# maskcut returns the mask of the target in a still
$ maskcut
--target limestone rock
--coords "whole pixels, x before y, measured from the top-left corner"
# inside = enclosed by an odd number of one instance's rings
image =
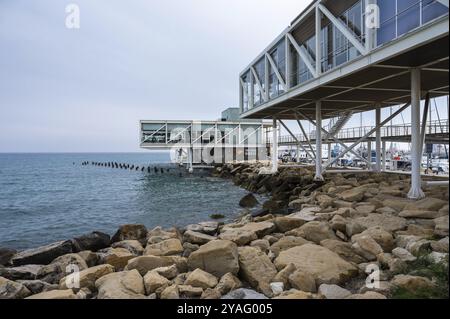
[[[275,225],[271,222],[263,221],[265,222],[252,222],[248,223],[241,227],[231,227],[227,226],[223,227],[219,236],[220,239],[229,240],[234,242],[239,245],[243,245],[247,244],[252,241],[270,234],[275,230]]]
[[[198,244],[201,245],[205,244],[216,239],[216,237],[202,233],[189,230],[183,234],[183,237],[184,241],[194,244]]]
[[[244,288],[240,288],[235,290],[234,290],[227,294],[222,297],[221,299],[268,299],[266,296],[253,290]]]
[[[109,274],[102,277],[95,282],[95,286],[98,291],[98,299],[145,299],[145,291],[144,282],[142,277],[137,270],[132,270],[130,271],[125,271],[114,273]]]
[[[132,254],[136,256],[139,256],[143,254],[144,250],[144,249],[140,242],[136,240],[126,240],[122,241],[116,242],[111,245],[112,248],[122,248],[126,249]]]
[[[442,214],[437,211],[414,210],[404,210],[398,214],[400,217],[409,218],[415,218],[430,219],[434,219],[443,216],[443,214]]]
[[[197,268],[188,275],[184,284],[189,285],[195,287],[200,287],[204,289],[210,288],[214,288],[218,283],[218,281],[217,277],[206,272],[198,268]]]
[[[77,253],[86,263],[88,266],[89,267],[93,267],[97,265],[99,258],[98,254],[93,252],[89,250],[85,250]]]
[[[204,290],[201,296],[201,299],[220,299],[222,296],[218,290],[216,289],[214,289],[208,288]]]
[[[354,221],[358,223],[367,228],[377,226],[381,227],[388,232],[392,233],[396,231],[405,229],[407,226],[407,222],[404,218],[387,214],[370,214],[369,216],[356,218]]]
[[[358,264],[366,261],[366,259],[356,253],[353,249],[350,243],[344,242],[337,240],[328,239],[323,241],[322,242],[321,240],[320,245],[328,249],[337,254],[346,261]]]
[[[346,227],[348,222],[345,218],[340,215],[335,215],[330,222],[330,225],[332,229],[336,231],[340,231],[343,233],[347,232],[346,231]]]
[[[224,295],[230,292],[230,291],[238,289],[242,287],[242,284],[240,280],[235,276],[231,273],[227,273],[221,277],[216,287],[216,289],[222,294],[220,295]]]
[[[120,226],[116,233],[112,236],[111,241],[111,243],[113,243],[126,240],[136,240],[143,244],[145,244],[147,240],[147,230],[145,226],[140,224],[126,224],[128,225],[124,225]]]
[[[235,275],[238,273],[239,269],[238,252],[236,244],[230,241],[222,240],[214,240],[202,246],[196,251],[191,254],[188,259],[188,265],[189,269],[193,270],[197,268],[203,269],[205,271],[218,277],[220,277],[229,272]]]
[[[72,242],[75,252],[78,252],[86,250],[95,251],[108,247],[110,243],[110,236],[107,234],[98,231],[94,231],[94,232],[77,237],[73,238]]]
[[[382,248],[384,252],[391,252],[392,250],[395,246],[394,239],[391,233],[387,232],[383,228],[379,226],[374,226],[376,227],[371,227],[361,233],[361,235],[367,235],[369,236],[377,242]]]
[[[383,249],[371,236],[363,234],[359,234],[352,237],[352,249],[367,260],[375,260],[377,255],[383,253]]]
[[[285,291],[273,299],[312,299],[312,294],[307,292],[301,291],[294,289],[290,289],[292,290]]]
[[[283,216],[281,217],[276,217],[273,221],[276,227],[276,231],[283,233],[302,226],[303,225],[307,222],[303,219],[294,217]]]
[[[37,248],[25,250],[15,254],[11,261],[14,266],[18,266],[32,264],[38,264],[47,265],[57,257],[62,255],[67,254],[72,252],[72,245],[71,241],[62,241],[54,243],[48,245]]]
[[[173,285],[166,288],[161,292],[161,296],[159,297],[162,299],[180,299],[178,287],[177,285]]]
[[[435,226],[434,233],[439,236],[448,236],[449,234],[449,217],[448,215],[446,216],[440,217],[433,220],[435,224]]]
[[[322,296],[327,299],[344,299],[352,294],[351,292],[337,285],[333,285],[323,284],[319,286],[318,292],[320,296]]]
[[[7,265],[8,265],[11,259],[17,252],[16,250],[3,247],[0,247],[0,265],[6,266]]]
[[[417,258],[410,253],[410,252],[403,248],[399,247],[396,248],[392,250],[392,252],[393,255],[405,262],[411,262],[416,260]]]
[[[23,284],[16,282],[10,280],[3,277],[0,277],[0,299],[22,299],[30,295],[31,293]]]
[[[324,247],[312,244],[306,244],[301,246],[292,248],[282,252],[280,254],[275,260],[275,266],[280,270],[285,267],[290,263],[292,263],[299,269],[309,273],[315,278],[317,284],[321,284],[325,283],[330,284],[339,284],[357,275],[358,269],[335,253]]]
[[[16,280],[31,280],[35,279],[39,271],[43,266],[41,265],[26,265],[22,266],[6,268],[0,267],[0,277],[3,277],[7,279],[15,281]]]
[[[278,272],[276,276],[272,279],[272,282],[282,282],[284,285],[284,287],[288,287],[290,285],[289,280],[289,276],[296,271],[296,267],[293,263],[289,263],[291,264],[286,265],[283,269]]]
[[[16,282],[23,284],[32,294],[37,294],[42,292],[45,291],[55,290],[59,288],[59,286],[50,284],[41,280],[20,280]]]
[[[387,299],[386,296],[383,295],[379,293],[373,291],[369,291],[362,294],[353,294],[345,298],[346,299]]]
[[[96,280],[110,273],[114,272],[114,267],[108,264],[104,264],[106,265],[101,265],[89,268],[86,269],[78,273],[79,277],[80,288],[84,288],[84,287],[88,288],[92,290],[95,288],[95,284]],[[60,289],[67,289],[67,283],[74,283],[77,277],[77,273],[74,273],[62,278],[59,283]]]
[[[448,205],[448,201],[443,200],[431,197],[424,197],[426,198],[416,201],[415,201],[405,206],[405,210],[414,210],[433,211],[437,211],[439,210],[446,205]]]
[[[328,223],[315,221],[307,223],[299,228],[297,232],[298,236],[302,237],[309,241],[319,244],[322,240],[329,239],[338,239],[334,233],[329,226]]]
[[[270,290],[269,285],[272,279],[277,273],[276,269],[267,255],[261,252],[260,250],[253,247],[238,247],[239,258],[240,274],[242,278],[250,284],[254,288],[262,292],[267,295],[270,294]]]
[[[415,291],[419,289],[429,289],[434,287],[434,284],[427,278],[418,276],[404,275],[398,275],[394,277],[394,278],[391,282],[394,286],[402,288],[411,291]]]
[[[116,270],[122,270],[127,264],[129,260],[135,257],[131,252],[124,248],[106,248],[108,249],[101,250],[99,255],[101,263],[113,265]]]
[[[168,279],[162,276],[156,272],[154,271],[150,271],[143,277],[146,294],[149,295],[155,292],[162,287],[165,287],[162,289],[164,289],[169,286],[170,282]]]
[[[303,245],[310,242],[305,239],[301,237],[289,236],[285,236],[280,239],[270,247],[270,251],[272,251],[275,256],[278,256],[280,252],[288,249],[294,247]]]
[[[155,268],[153,271],[157,272],[160,275],[168,279],[172,279],[176,277],[179,274],[178,269],[176,265],[171,265],[171,266]]]
[[[187,262],[186,258],[177,256],[140,256],[129,260],[127,266],[124,268],[127,270],[137,269],[142,276],[146,274],[147,272],[155,269],[160,267],[164,267],[168,266],[175,265],[180,272],[184,272],[187,268]]]
[[[66,289],[64,290],[53,290],[36,294],[28,297],[25,299],[38,299],[53,300],[57,300],[62,299],[60,300],[73,299],[78,299],[77,295],[74,293],[72,289]]]
[[[164,240],[172,238],[177,238],[177,234],[176,232],[166,231],[164,230],[159,226],[147,232],[147,242],[148,244],[152,244],[157,243]]]
[[[268,252],[270,248],[270,244],[268,240],[264,239],[258,239],[260,240],[255,240],[250,243],[250,246],[253,247],[259,248],[262,252],[266,253]]]
[[[300,291],[309,292],[315,293],[317,290],[315,281],[314,277],[310,274],[306,272],[299,269],[295,271],[288,277],[288,279],[291,287],[300,290]]]
[[[144,252],[144,255],[165,256],[175,255],[179,254],[183,252],[183,247],[180,240],[178,239],[172,238],[160,242],[158,243],[147,245]]]
[[[195,287],[188,285],[178,285],[179,293],[182,296],[188,298],[201,297],[201,296],[203,293],[203,288],[199,287]]]
[[[40,268],[36,276],[36,278],[43,280],[50,283],[59,283],[60,279],[64,277],[68,273],[78,270],[81,271],[87,269],[88,267],[85,261],[77,254],[71,253],[55,258],[51,263]]]

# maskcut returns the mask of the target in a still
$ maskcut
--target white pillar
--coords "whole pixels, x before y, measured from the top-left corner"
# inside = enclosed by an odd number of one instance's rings
[[[322,57],[321,44],[321,19],[322,15],[318,5],[317,5],[315,9],[315,29],[316,39],[315,43],[316,53],[316,73],[318,77],[321,73],[321,61]]]
[[[277,125],[277,121],[275,117],[273,120],[273,128],[272,155],[272,173],[276,173],[278,170],[278,138]]]
[[[298,165],[300,162],[300,144],[297,144],[296,155],[296,161]]]
[[[384,141],[382,141],[382,171],[386,171],[386,142]]]
[[[376,160],[375,171],[380,173],[381,169],[381,129],[380,125],[381,119],[381,105],[377,105],[375,112],[376,112],[376,128],[377,126],[376,135]]]
[[[372,151],[372,143],[370,139],[369,140],[367,143],[368,153],[368,158],[367,158],[369,162],[368,167],[369,170],[372,170],[372,161],[371,163],[372,155],[371,157]]]
[[[420,199],[426,197],[421,188],[421,181],[420,170],[422,154],[421,154],[421,143],[422,143],[420,131],[420,111],[421,89],[421,78],[420,69],[416,68],[411,70],[411,142],[411,188],[408,194],[408,198],[413,199]]]
[[[188,169],[189,173],[193,173],[193,148],[189,147],[191,148],[188,148]]]
[[[316,101],[316,148],[315,175],[314,180],[317,181],[322,181],[324,180],[322,174],[322,122],[321,105],[321,101]]]
[[[328,161],[331,161],[332,157],[331,154],[332,156],[331,151],[331,143],[328,143],[327,147],[328,146],[327,152],[328,150]]]

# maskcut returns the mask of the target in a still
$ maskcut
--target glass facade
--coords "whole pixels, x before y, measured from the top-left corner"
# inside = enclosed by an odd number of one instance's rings
[[[380,27],[376,33],[376,41],[378,46],[382,45],[399,37],[443,15],[448,15],[448,8],[435,0],[377,0],[380,16]],[[321,72],[326,72],[362,55],[336,26],[330,22],[321,30]],[[290,88],[298,86],[312,79],[313,75],[308,68],[305,62],[300,56],[294,46],[289,45],[288,52],[291,62],[289,74],[285,74],[286,67],[285,54],[286,46],[283,39],[267,53],[271,55],[284,81],[288,76],[290,80]],[[365,12],[367,0],[359,0],[337,17],[364,47],[366,39]],[[244,112],[252,107],[262,104],[264,100],[259,88],[252,74],[248,73],[243,78],[244,83],[243,106]],[[286,93],[270,63],[267,67],[268,73],[268,94],[269,100],[275,98],[281,94]],[[314,35],[298,44],[309,56],[310,62],[315,68],[316,48]],[[266,85],[265,81],[266,59],[263,58],[253,65],[264,90]],[[248,97],[251,96],[250,88],[253,83],[253,105]]]

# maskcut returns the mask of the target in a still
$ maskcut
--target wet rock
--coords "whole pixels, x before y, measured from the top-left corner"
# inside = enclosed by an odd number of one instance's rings
[[[0,277],[3,277],[7,279],[15,281],[16,280],[31,280],[35,279],[39,271],[43,266],[44,265],[25,265],[23,266],[14,267],[8,268],[4,268],[0,267]]]
[[[126,240],[122,241],[116,242],[111,245],[112,248],[122,248],[126,249],[132,254],[136,256],[139,256],[143,254],[144,250],[144,249],[140,242],[136,240]]]
[[[185,282],[184,283],[185,285],[189,285],[195,287],[200,287],[204,289],[210,288],[214,288],[218,283],[218,278],[213,275],[206,272],[198,268],[197,268],[188,275]]]
[[[11,259],[17,251],[16,250],[2,247],[0,247],[0,265],[6,266],[7,265],[8,265]]]
[[[244,288],[240,288],[232,291],[224,296],[220,299],[268,299],[266,296],[253,290]]]
[[[11,259],[11,263],[15,266],[18,266],[32,264],[39,264],[46,265],[53,261],[54,259],[58,257],[72,252],[72,245],[71,241],[62,241],[43,246],[38,248],[25,250],[18,253]]]
[[[242,279],[246,281],[254,288],[270,296],[271,292],[269,285],[272,279],[278,272],[267,255],[263,253],[258,249],[253,247],[240,247],[238,248],[240,272],[239,273]]]
[[[84,287],[88,288],[92,290],[95,288],[95,284],[96,280],[110,273],[114,272],[114,267],[110,265],[106,264],[107,265],[101,265],[85,269],[77,274],[75,273],[69,275],[65,277],[60,280],[59,285],[60,289],[68,289],[67,284],[75,282],[78,274],[79,278],[80,288],[84,288]]]
[[[126,224],[128,225],[124,225],[120,226],[116,233],[112,236],[111,241],[111,243],[113,243],[126,240],[136,240],[140,242],[141,244],[145,244],[147,240],[147,230],[145,226],[140,224]]]
[[[127,270],[137,269],[142,276],[143,276],[149,271],[153,270],[157,268],[169,266],[176,265],[179,272],[185,272],[187,269],[187,262],[186,258],[177,256],[152,256],[140,256],[129,260],[127,266],[124,268]]]
[[[309,273],[315,278],[317,284],[321,284],[325,283],[330,284],[338,284],[342,283],[358,274],[358,269],[335,253],[324,247],[312,244],[306,244],[299,247],[294,247],[280,253],[280,254],[275,260],[275,266],[280,270],[292,262],[298,270],[299,269]]]
[[[257,199],[256,198],[253,194],[250,193],[246,195],[239,201],[239,205],[242,207],[246,208],[250,208],[255,207],[258,203]]]
[[[74,248],[74,252],[78,252],[86,250],[95,251],[108,247],[110,244],[110,235],[101,232],[95,231],[94,232],[72,239],[72,243]]]
[[[349,290],[343,288],[337,285],[333,285],[323,284],[321,286],[320,284],[318,291],[319,295],[327,299],[344,299],[352,294]]]
[[[145,247],[144,255],[165,256],[175,255],[180,254],[183,252],[183,247],[181,241],[178,239],[172,238],[159,242],[159,243],[147,245],[146,249]]]
[[[7,279],[3,277],[0,277],[0,299],[22,299],[30,295],[31,293],[23,284]]]
[[[111,273],[102,277],[95,282],[95,286],[98,291],[98,299],[145,299],[145,291],[144,282],[142,277],[137,270],[132,270],[130,271],[124,271],[115,273]]]

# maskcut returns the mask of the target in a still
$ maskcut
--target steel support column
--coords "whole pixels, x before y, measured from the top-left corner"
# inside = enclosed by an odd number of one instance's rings
[[[387,154],[386,153],[386,142],[384,141],[382,141],[382,171],[386,171],[386,158]]]
[[[375,171],[380,173],[381,169],[381,142],[382,144],[381,137],[381,124],[380,126],[381,120],[381,106],[382,105],[378,104],[375,111],[376,113],[376,128],[377,126],[376,135],[376,160]]]
[[[276,173],[278,170],[278,134],[277,119],[275,118],[274,117],[273,122],[272,148],[272,173]]]
[[[317,181],[322,181],[324,180],[322,174],[322,122],[321,105],[321,101],[316,101],[316,149],[315,170],[315,175],[314,180]]]
[[[370,139],[369,139],[367,143],[367,149],[368,157],[367,155],[368,163],[368,169],[369,171],[372,170],[373,166],[372,168],[372,143]]]
[[[420,111],[421,89],[421,76],[420,69],[416,68],[411,70],[411,188],[408,194],[408,198],[413,199],[421,199],[425,196],[421,188],[421,180],[420,171],[422,154],[421,153],[421,144],[423,141],[421,140],[420,123]]]

